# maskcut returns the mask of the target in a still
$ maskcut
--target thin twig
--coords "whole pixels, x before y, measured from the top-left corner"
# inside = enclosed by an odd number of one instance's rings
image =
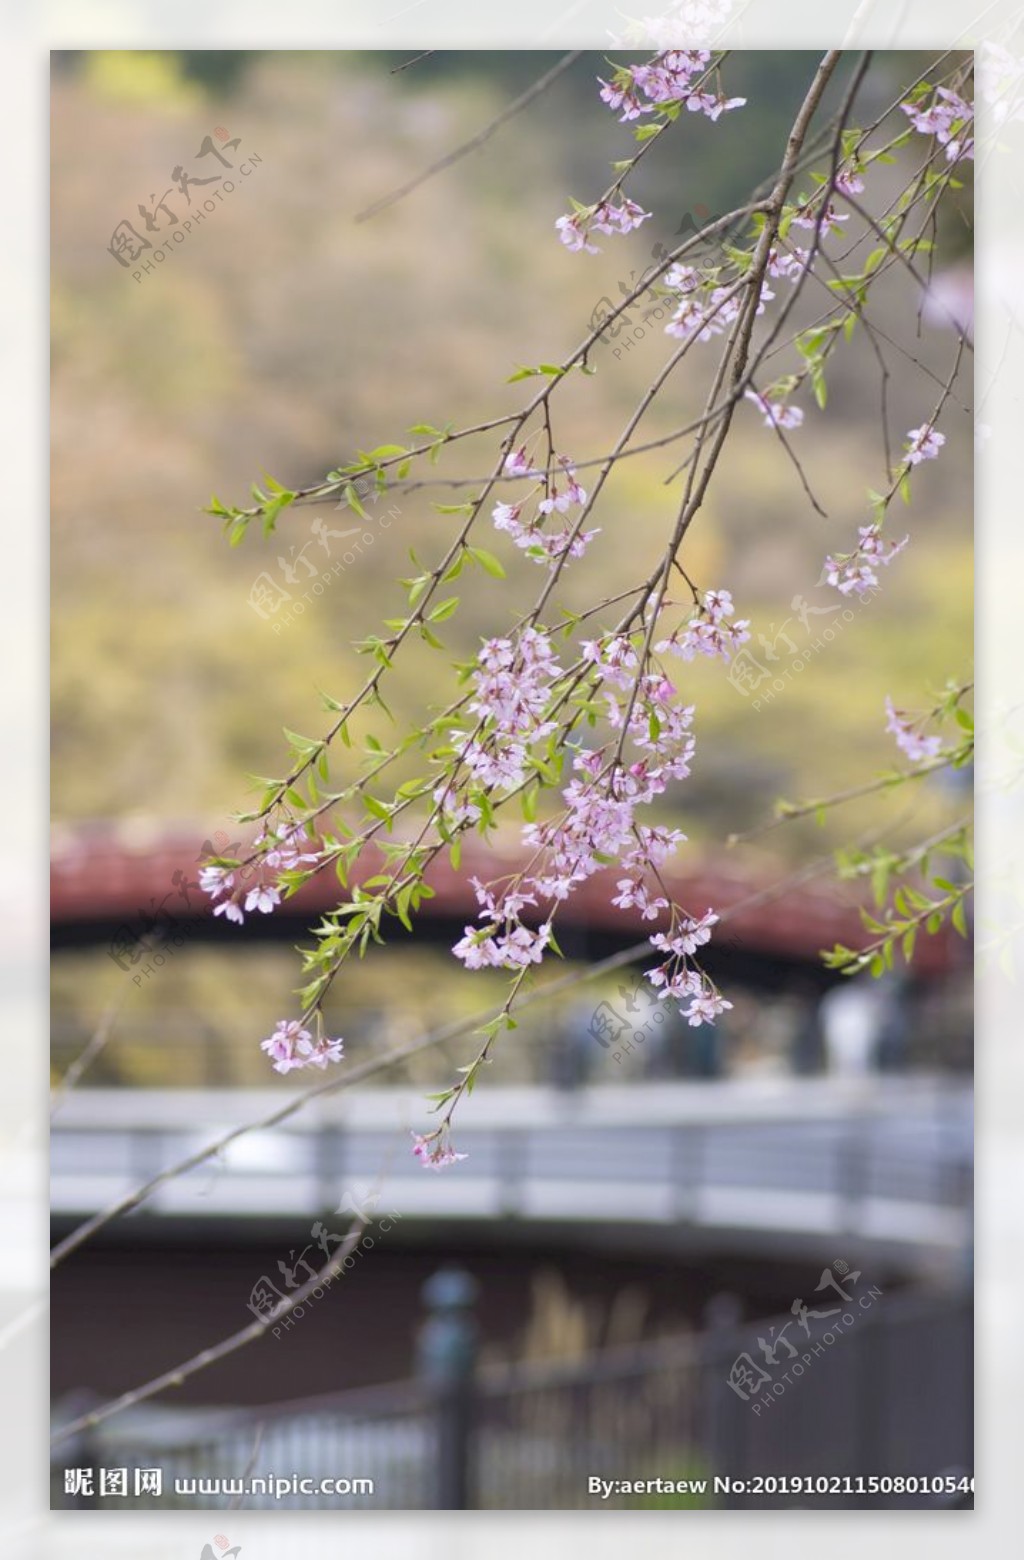
[[[368,1221],[357,1215],[344,1240],[324,1267],[287,1299],[285,1304],[266,1317],[260,1318],[216,1344],[203,1350],[181,1365],[60,1427],[51,1438],[51,1445],[58,1445],[74,1436],[99,1425],[115,1415],[152,1398],[170,1387],[179,1386],[203,1369],[227,1357],[264,1334],[305,1302],[316,1289],[337,1276],[345,1260],[357,1246]]]
[[[402,72],[423,60],[430,57],[439,51],[434,49],[430,49],[420,53],[402,64],[391,69],[390,74],[394,75]]]
[[[51,1092],[50,1119],[54,1117],[68,1095],[91,1064],[104,1048],[111,1034],[115,1020],[123,1004],[123,998],[118,998],[104,1013],[95,1032],[81,1053],[69,1066],[63,1077]]]
[[[354,219],[358,223],[368,220],[394,204],[436,175],[483,145],[506,123],[530,104],[581,57],[582,51],[571,51],[508,106],[481,131],[446,154],[416,176],[385,196],[379,198],[357,214]]]

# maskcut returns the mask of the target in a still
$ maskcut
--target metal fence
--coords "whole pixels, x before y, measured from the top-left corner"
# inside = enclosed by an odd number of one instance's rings
[[[966,1295],[863,1290],[838,1321],[794,1323],[794,1314],[738,1326],[723,1305],[707,1331],[599,1353],[572,1364],[472,1369],[472,1318],[457,1309],[438,1319],[419,1380],[221,1417],[188,1435],[101,1434],[63,1454],[54,1472],[54,1506],[73,1504],[62,1491],[65,1466],[128,1469],[128,1492],[117,1507],[359,1509],[557,1509],[691,1507],[927,1507],[954,1502],[930,1483],[945,1474],[969,1475],[972,1467],[971,1306]],[[594,1491],[593,1480],[707,1480],[706,1490]],[[274,1483],[295,1476],[343,1481],[335,1495],[293,1493]],[[162,1496],[133,1495],[135,1469],[161,1468]],[[214,1492],[211,1480],[235,1480],[235,1489]],[[268,1491],[249,1489],[251,1479],[269,1479]],[[798,1475],[815,1487],[786,1487]],[[372,1487],[344,1488],[355,1479],[372,1481]]]

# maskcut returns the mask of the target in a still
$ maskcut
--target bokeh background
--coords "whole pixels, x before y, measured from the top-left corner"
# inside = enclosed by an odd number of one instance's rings
[[[725,211],[771,172],[816,57],[798,52],[734,55],[728,89],[750,101],[715,125],[689,114],[642,165],[632,191],[655,219],[595,257],[567,254],[552,228],[569,195],[590,200],[632,142],[595,94],[600,58],[587,55],[484,145],[379,214],[357,221],[368,206],[484,126],[559,57],[540,53],[438,53],[396,74],[397,54],[61,53],[53,62],[53,754],[55,871],[78,895],[56,930],[53,1060],[57,1080],[118,1010],[65,1110],[68,1175],[96,1168],[95,1196],[179,1141],[184,1113],[214,1126],[242,1119],[253,1090],[280,1095],[256,1044],[289,1005],[299,927],[261,938],[199,934],[140,987],[111,957],[110,864],[159,896],[170,887],[167,851],[189,866],[246,801],[244,775],[280,770],[284,728],[319,730],[321,687],[343,700],[363,679],[351,642],[399,610],[410,548],[432,560],[458,523],[431,506],[463,494],[396,491],[391,525],[302,617],[264,619],[251,605],[252,584],[308,543],[314,516],[345,527],[331,508],[290,511],[275,536],[230,549],[204,506],[212,493],[238,503],[264,472],[299,488],[367,446],[403,441],[411,424],[469,423],[520,405],[523,387],[504,383],[518,365],[560,359],[686,217]],[[710,664],[686,671],[700,738],[695,774],[664,813],[688,834],[686,870],[729,881],[735,898],[800,869],[870,828],[909,839],[964,803],[936,782],[915,800],[871,801],[726,847],[726,839],[769,818],[775,798],[818,796],[868,778],[893,761],[882,702],[925,707],[946,675],[966,675],[971,651],[972,406],[966,368],[947,407],[943,457],[915,473],[908,552],[885,573],[882,591],[760,709]],[[507,1104],[512,1125],[604,1089],[612,1118],[621,1092],[678,1089],[678,1124],[691,1131],[711,1090],[732,1124],[765,1116],[763,1089],[783,1090],[787,1111],[836,1124],[790,1180],[843,1173],[837,1143],[889,1101],[908,1165],[939,1169],[940,1205],[962,1206],[969,1001],[963,960],[950,948],[876,1016],[860,1077],[834,1076],[814,931],[776,958],[766,914],[716,970],[736,1004],[716,1037],[682,1033],[620,1061],[585,1035],[595,1004],[616,998],[618,976],[532,1008],[486,1081],[540,1093]],[[429,1206],[351,1288],[367,1347],[322,1374],[323,1315],[288,1340],[289,1360],[203,1378],[181,1395],[199,1410],[396,1380],[414,1370],[419,1281],[449,1260],[478,1278],[490,1362],[582,1360],[601,1350],[704,1331],[716,1295],[738,1303],[722,1320],[775,1316],[839,1254],[828,1236],[708,1232],[682,1240],[619,1208],[601,1241],[562,1207],[556,1234],[529,1221],[517,1233],[493,1209],[453,1224]],[[848,546],[864,516],[863,489],[885,483],[878,362],[861,331],[830,368],[827,415],[810,403],[794,444],[828,519],[814,512],[780,445],[745,406],[687,549],[687,570],[705,586],[726,584],[769,644],[815,638],[791,603],[797,595],[821,609],[837,600],[818,583],[824,553]],[[258,1207],[241,1216],[225,1211],[135,1221],[70,1261],[56,1285],[55,1395],[116,1393],[240,1322],[264,1252],[293,1242],[293,1215]],[[445,928],[374,955],[344,980],[332,1015],[357,1060],[486,1006],[501,983],[462,975],[446,951]],[[561,596],[572,607],[646,572],[674,511],[673,447],[620,463],[601,502],[599,539]],[[117,222],[154,203],[217,127],[259,161],[230,198],[140,283],[107,252]],[[928,416],[956,339],[897,270],[877,289],[875,323],[891,347],[885,406],[893,445]],[[660,324],[594,351],[595,374],[564,386],[558,444],[582,460],[607,450],[667,351]],[[965,1242],[887,1242],[859,1225],[842,1259],[898,1288],[963,1281]],[[456,658],[512,620],[539,578],[494,536],[509,581],[475,575],[444,635]],[[964,308],[970,279],[969,187],[940,214],[935,261],[935,294]],[[466,1041],[427,1053],[388,1074],[401,1114],[470,1053]],[[692,355],[650,414],[647,438],[668,434],[701,407],[705,380]],[[861,99],[861,119],[877,116],[927,65],[927,55],[879,55]],[[437,698],[438,659],[423,654],[398,670],[391,702],[399,720]],[[476,476],[490,468],[493,435],[447,453],[433,476]],[[873,171],[867,202],[881,212],[914,166],[910,151]],[[567,948],[572,962],[611,952],[637,935],[593,927]],[[852,915],[858,895],[843,884],[809,916]],[[883,1177],[894,1144],[870,1129],[863,1159]],[[369,1180],[391,1160],[371,1144],[354,1169]],[[572,1161],[571,1127],[557,1117],[553,1152]],[[138,1147],[143,1116],[166,1132],[163,1145]],[[390,1103],[358,1128],[383,1140]],[[88,1208],[55,1205],[58,1234]],[[678,1458],[702,1438],[675,1431]]]

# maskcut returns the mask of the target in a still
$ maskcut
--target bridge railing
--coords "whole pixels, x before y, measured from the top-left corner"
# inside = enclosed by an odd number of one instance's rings
[[[114,1430],[64,1452],[54,1468],[54,1505],[65,1506],[64,1468],[126,1468],[129,1494],[119,1505],[225,1509],[230,1502],[251,1509],[436,1509],[568,1509],[703,1506],[754,1507],[923,1507],[956,1503],[949,1477],[969,1474],[972,1463],[971,1307],[967,1296],[919,1293],[884,1294],[857,1274],[844,1278],[850,1300],[841,1320],[809,1318],[806,1336],[792,1314],[751,1323],[716,1320],[705,1331],[596,1354],[573,1363],[474,1369],[472,1315],[449,1316],[422,1352],[422,1375],[407,1382],[230,1416],[204,1433],[147,1441],[140,1428]],[[162,1497],[132,1497],[136,1468],[161,1469]],[[316,1484],[325,1477],[342,1478],[341,1494],[297,1493],[286,1486],[293,1474]],[[593,1481],[672,1481],[670,1488],[633,1493],[593,1486]],[[270,1488],[250,1489],[248,1481],[270,1476]],[[790,1353],[775,1341],[781,1333],[796,1342]]]
[[[836,1235],[951,1251],[963,1246],[969,1232],[971,1177],[970,1093],[962,1088],[885,1080],[864,1091],[807,1079],[776,1090],[719,1084],[656,1086],[588,1091],[568,1103],[548,1089],[489,1090],[460,1128],[458,1147],[469,1156],[449,1176],[426,1175],[410,1153],[408,1123],[419,1102],[397,1091],[352,1099],[349,1107],[323,1108],[292,1126],[243,1138],[215,1159],[162,1186],[140,1211],[139,1218],[273,1218],[295,1221],[297,1230],[372,1195],[375,1207],[409,1217],[496,1221],[508,1218]],[[232,1120],[219,1103],[198,1096],[111,1093],[104,1101],[95,1093],[71,1098],[56,1123],[51,1160],[53,1213],[62,1221],[86,1217],[146,1182],[217,1135]],[[244,1095],[234,1111],[253,1119],[253,1100]]]

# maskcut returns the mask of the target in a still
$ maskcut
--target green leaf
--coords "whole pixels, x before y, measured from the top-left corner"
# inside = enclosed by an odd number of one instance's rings
[[[810,373],[813,392],[817,403],[820,409],[825,410],[827,399],[827,386],[823,369],[819,362],[813,362],[810,368]]]
[[[471,546],[466,549],[470,557],[482,567],[491,576],[498,579],[504,579],[507,573],[498,558],[485,549],[475,546]]]
[[[447,599],[433,608],[428,615],[428,620],[432,623],[442,622],[451,617],[460,605],[458,596]]]
[[[348,504],[359,516],[365,520],[370,519],[360,500],[355,488],[352,483],[348,483],[344,490],[344,496]]]
[[[321,739],[313,739],[304,736],[287,728],[283,728],[284,735],[289,744],[301,752],[308,753],[321,747]]]

